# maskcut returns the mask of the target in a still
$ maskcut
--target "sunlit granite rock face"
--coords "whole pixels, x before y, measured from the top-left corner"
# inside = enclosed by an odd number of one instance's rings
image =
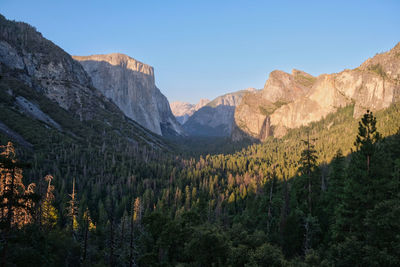
[[[271,115],[271,124],[277,127],[293,128],[305,125],[311,122],[320,120],[328,114],[335,111],[339,108],[347,105],[354,104],[354,117],[358,118],[368,109],[374,111],[389,107],[393,103],[399,101],[400,89],[400,44],[397,44],[393,49],[388,52],[377,55],[366,61],[358,68],[351,70],[345,70],[339,73],[320,75],[311,90],[306,96],[280,108]]]
[[[293,70],[291,74],[281,71],[276,70],[271,73],[262,90],[253,92],[245,95],[240,105],[236,108],[234,116],[236,127],[234,129],[232,136],[233,140],[239,140],[246,136],[262,140],[272,134],[269,116],[277,109],[281,106],[294,101],[294,100],[303,96],[308,93],[311,87],[315,81],[314,77],[304,72],[297,70]]]
[[[358,68],[351,70],[345,70],[339,73],[321,75],[316,78],[306,73],[294,69],[291,75],[280,71],[272,72],[262,91],[246,95],[235,111],[235,123],[237,127],[232,136],[233,140],[241,140],[245,134],[262,140],[270,135],[280,137],[286,134],[287,129],[299,127],[323,118],[328,114],[334,112],[341,107],[354,104],[354,117],[358,118],[368,109],[374,111],[386,108],[400,99],[400,44],[398,44],[388,52],[379,54],[366,61]]]
[[[189,118],[195,112],[210,102],[210,100],[206,99],[202,99],[196,104],[192,104],[185,102],[178,101],[172,102],[170,103],[170,107],[173,114],[175,116],[177,120],[180,124],[184,124]]]
[[[123,54],[113,53],[114,54],[85,56],[74,56],[73,58],[80,62],[93,81],[93,85],[101,91],[104,95],[112,100],[126,115],[153,132],[162,135],[178,135],[182,134],[182,130],[172,113],[167,99],[155,85],[154,72],[152,67]]]

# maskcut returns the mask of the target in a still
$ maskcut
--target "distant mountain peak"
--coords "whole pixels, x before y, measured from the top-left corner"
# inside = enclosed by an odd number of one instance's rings
[[[171,110],[174,115],[180,124],[184,124],[192,114],[206,105],[211,101],[207,99],[200,99],[200,101],[196,104],[191,104],[187,102],[176,101],[171,103],[170,104]]]

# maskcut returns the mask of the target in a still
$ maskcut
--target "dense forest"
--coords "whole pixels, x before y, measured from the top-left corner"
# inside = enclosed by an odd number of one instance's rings
[[[400,266],[400,260],[400,134],[400,105],[393,105],[388,109],[374,113],[368,111],[359,121],[353,119],[353,106],[346,107],[309,126],[291,130],[283,139],[269,138],[261,144],[240,145],[227,142],[209,143],[205,145],[190,143],[172,145],[169,149],[134,146],[104,133],[100,135],[95,131],[86,133],[87,138],[78,142],[73,138],[67,138],[53,130],[31,133],[29,140],[36,147],[30,148],[11,141],[6,135],[0,134],[1,150],[0,172],[1,266],[280,266]],[[228,154],[217,154],[221,152],[232,151]],[[232,148],[241,148],[236,153]]]

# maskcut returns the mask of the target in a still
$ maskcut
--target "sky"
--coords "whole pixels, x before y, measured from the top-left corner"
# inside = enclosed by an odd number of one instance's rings
[[[251,87],[261,89],[267,79],[270,72],[277,69],[289,72],[294,68],[316,75],[338,72],[346,68],[355,68],[368,58],[378,53],[389,50],[400,41],[400,0],[326,1],[234,1],[184,0],[180,1],[150,0],[107,0],[67,0],[0,0],[0,13],[9,19],[26,22],[32,25],[47,38],[72,55],[83,55],[113,53],[123,53],[154,67],[156,84],[169,101],[181,101],[196,103],[202,98],[212,99],[223,94]]]

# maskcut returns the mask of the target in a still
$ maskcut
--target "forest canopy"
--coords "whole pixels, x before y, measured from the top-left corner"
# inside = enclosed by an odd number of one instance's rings
[[[96,141],[78,144],[64,138],[56,142],[57,134],[49,135],[50,140],[38,149],[32,150],[4,141],[6,137],[2,136],[0,169],[1,235],[2,265],[59,266],[65,265],[100,266],[350,266],[378,265],[400,266],[398,250],[400,246],[400,190],[400,135],[398,121],[398,106],[394,106],[377,114],[367,111],[358,123],[352,119],[352,106],[342,109],[319,122],[291,131],[282,139],[269,138],[263,144],[254,144],[232,154],[202,155],[195,157],[148,149],[133,150],[112,140]]]

